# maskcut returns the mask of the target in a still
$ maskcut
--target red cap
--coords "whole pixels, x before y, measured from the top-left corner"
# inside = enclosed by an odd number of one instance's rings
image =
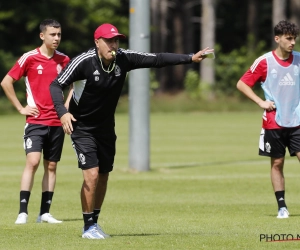
[[[105,38],[112,38],[118,36],[122,38],[126,38],[126,36],[122,34],[118,33],[118,31],[116,27],[110,24],[106,23],[101,25],[95,30],[94,35],[94,39]]]

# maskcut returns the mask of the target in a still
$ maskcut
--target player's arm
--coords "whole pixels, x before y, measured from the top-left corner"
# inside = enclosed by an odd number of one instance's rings
[[[257,96],[250,86],[245,83],[241,80],[240,79],[237,83],[237,89],[254,102],[260,107],[269,111],[275,109],[275,105],[274,102],[270,101],[266,101],[262,100],[258,95]]]
[[[69,90],[69,92],[64,105],[67,110],[69,109],[69,104],[73,94],[73,84],[71,84]]]
[[[1,83],[1,85],[7,97],[20,114],[24,115],[33,116],[38,116],[39,114],[39,110],[35,107],[31,107],[27,105],[26,107],[23,107],[16,95],[13,84],[17,81],[7,74],[3,79]]]

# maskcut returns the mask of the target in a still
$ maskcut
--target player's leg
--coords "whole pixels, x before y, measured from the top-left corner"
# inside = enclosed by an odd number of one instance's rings
[[[285,182],[283,170],[284,166],[284,160],[286,149],[286,143],[288,135],[288,131],[285,129],[280,129],[266,130],[262,129],[260,137],[259,150],[259,155],[266,156],[270,157],[271,167],[270,173],[271,181],[275,195],[278,206],[278,214],[277,218],[288,218],[288,213],[285,201]]]
[[[61,157],[64,140],[64,133],[62,127],[50,127],[49,125],[47,137],[45,138],[43,147],[44,153],[44,159],[43,163],[44,167],[44,173],[42,181],[42,193],[40,211],[39,215],[37,219],[37,222],[59,223],[63,222],[56,219],[50,214],[50,209],[52,202],[56,181],[56,175],[57,163]]]
[[[284,165],[284,158],[271,158],[271,180],[273,188],[277,202],[278,206],[278,214],[277,218],[288,218],[289,215],[285,201],[285,180],[283,171]]]
[[[28,212],[28,208],[29,200],[34,181],[34,176],[38,168],[41,155],[41,153],[37,152],[33,152],[26,155],[26,164],[21,178],[20,193],[20,199],[19,214],[16,221],[15,220],[15,224],[23,224],[27,223]]]
[[[24,147],[26,155],[26,162],[24,170],[21,178],[20,193],[20,203],[19,214],[14,224],[23,224],[27,223],[28,212],[28,208],[29,200],[34,181],[34,176],[39,165],[40,161],[42,148],[43,138],[43,129],[40,129],[39,125],[31,124],[26,124],[24,134]]]

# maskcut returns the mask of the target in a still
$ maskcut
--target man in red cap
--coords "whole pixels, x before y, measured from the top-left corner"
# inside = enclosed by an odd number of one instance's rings
[[[78,158],[78,165],[82,170],[84,179],[81,191],[81,200],[84,223],[82,237],[92,239],[103,239],[108,237],[98,224],[98,218],[100,211],[106,192],[109,173],[113,170],[116,137],[114,128],[115,126],[114,117],[115,111],[127,73],[132,70],[140,68],[157,68],[172,65],[198,63],[202,61],[206,57],[205,53],[214,51],[212,49],[206,48],[194,54],[150,53],[138,52],[119,48],[119,38],[125,38],[124,34],[120,34],[115,26],[106,23],[101,25],[95,30],[94,37],[95,47],[84,52],[71,60],[66,67],[51,84],[50,90],[55,107],[64,129],[65,133],[71,135],[72,143]],[[62,90],[74,82],[73,96],[69,105],[69,112],[64,106],[61,96]]]

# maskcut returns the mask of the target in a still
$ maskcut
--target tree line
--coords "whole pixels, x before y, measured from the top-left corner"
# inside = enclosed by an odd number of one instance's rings
[[[241,75],[258,55],[272,48],[273,24],[282,19],[289,19],[300,25],[300,0],[245,0],[241,1],[227,0],[150,0],[151,18],[151,52],[191,53],[208,46],[216,48],[216,59],[209,65],[189,65],[185,65],[154,70],[150,73],[152,81],[159,83],[153,88],[157,92],[169,92],[180,91],[185,88],[185,83],[193,81],[196,89],[199,83],[205,85],[204,79],[208,79],[208,84],[213,86],[213,91],[234,95],[235,84]],[[11,0],[0,2],[0,76],[1,80],[17,59],[25,52],[38,47],[41,43],[39,36],[39,24],[42,19],[51,18],[58,20],[62,26],[62,41],[58,50],[72,57],[94,45],[93,40],[93,32],[102,23],[109,22],[117,26],[120,32],[127,35],[127,39],[121,41],[120,47],[130,48],[129,39],[129,14],[130,0],[91,0],[87,1],[69,0]],[[16,87],[19,96],[24,95],[24,84],[20,81]],[[197,72],[198,77],[188,79],[191,71]],[[0,90],[0,100],[5,98],[2,90]]]

